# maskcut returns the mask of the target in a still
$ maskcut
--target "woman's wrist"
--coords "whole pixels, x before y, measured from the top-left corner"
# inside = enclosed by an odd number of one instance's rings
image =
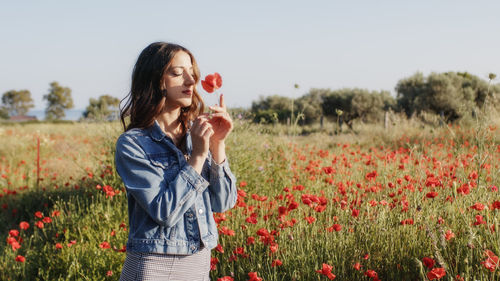
[[[187,162],[188,162],[188,164],[192,166],[198,174],[201,174],[202,169],[206,158],[207,158],[207,155],[199,155],[193,154],[195,155],[191,155],[191,156]]]
[[[221,142],[216,142],[210,145],[210,149],[212,156],[213,160],[218,164],[222,163],[226,158],[225,149],[225,142],[223,141],[219,141]]]

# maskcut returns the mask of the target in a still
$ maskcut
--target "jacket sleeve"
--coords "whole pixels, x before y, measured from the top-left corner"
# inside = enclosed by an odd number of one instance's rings
[[[209,155],[207,163],[207,168],[209,176],[210,185],[208,187],[210,195],[210,199],[213,212],[223,212],[228,210],[232,208],[236,203],[237,197],[236,178],[232,173],[229,167],[228,160],[224,160],[224,162],[220,164],[216,164],[215,160]]]
[[[179,172],[171,182],[166,182],[163,175],[164,171],[161,167],[153,166],[144,151],[130,136],[122,135],[118,140],[116,146],[115,164],[118,173],[122,179],[127,191],[146,212],[150,217],[160,225],[170,227],[176,224],[183,216],[186,211],[194,204],[196,197],[202,193],[207,187],[210,184],[202,177],[189,165],[180,168]]]

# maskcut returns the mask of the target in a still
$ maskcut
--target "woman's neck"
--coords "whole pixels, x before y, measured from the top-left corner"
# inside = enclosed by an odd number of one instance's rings
[[[169,133],[174,135],[178,134],[179,130],[180,122],[179,118],[180,114],[180,108],[176,109],[178,110],[163,111],[160,115],[155,118],[158,122],[160,127],[165,133]]]

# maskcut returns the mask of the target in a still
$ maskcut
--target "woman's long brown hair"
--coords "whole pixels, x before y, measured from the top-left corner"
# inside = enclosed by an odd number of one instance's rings
[[[190,57],[194,72],[195,86],[193,90],[192,102],[189,107],[182,108],[179,118],[184,134],[188,129],[190,122],[196,118],[204,109],[204,103],[196,89],[196,85],[199,81],[200,77],[199,69],[193,55],[185,48],[179,45],[163,42],[156,42],[151,44],[142,51],[133,69],[131,89],[129,93],[121,102],[126,102],[120,111],[120,118],[125,131],[135,128],[146,128],[153,125],[155,119],[162,111],[165,105],[165,95],[161,88],[163,75],[170,65],[172,59],[177,52],[182,51],[186,52]],[[126,125],[125,118],[130,115],[130,123]]]

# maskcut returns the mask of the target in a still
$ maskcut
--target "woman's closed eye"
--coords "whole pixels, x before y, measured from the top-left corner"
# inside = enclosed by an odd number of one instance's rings
[[[183,75],[184,72],[180,71],[175,71],[171,73],[173,74],[172,75],[176,77]],[[190,73],[188,74],[192,77],[194,77],[195,74],[194,73]]]

